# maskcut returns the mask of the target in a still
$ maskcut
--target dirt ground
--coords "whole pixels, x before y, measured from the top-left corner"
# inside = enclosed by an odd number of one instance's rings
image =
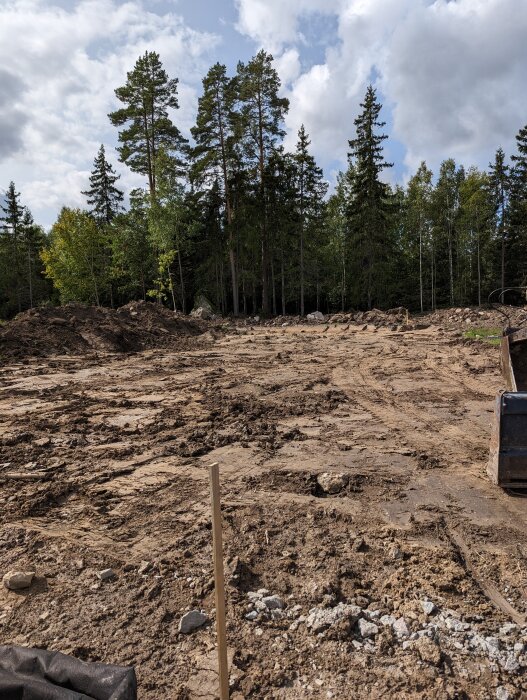
[[[215,698],[214,614],[208,464],[218,460],[221,470],[232,698],[328,698],[526,698],[527,588],[527,499],[511,496],[490,484],[485,471],[495,392],[501,387],[497,348],[480,342],[463,342],[454,322],[446,329],[435,325],[405,332],[384,327],[336,324],[224,327],[222,331],[186,336],[185,343],[128,354],[97,354],[27,357],[5,363],[0,370],[0,475],[1,491],[0,576],[12,569],[37,571],[31,589],[17,593],[0,586],[0,642],[56,649],[83,659],[136,665],[140,699]],[[177,633],[182,615],[190,609],[203,610],[212,621],[189,635]],[[316,480],[322,471],[342,475],[343,489],[331,496]],[[280,598],[283,609],[266,610],[256,603],[261,588]],[[111,567],[117,576],[101,582],[96,573]],[[34,479],[12,479],[12,472],[33,475]]]

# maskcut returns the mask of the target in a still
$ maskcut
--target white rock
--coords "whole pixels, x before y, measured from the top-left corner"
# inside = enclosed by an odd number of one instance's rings
[[[363,619],[360,619],[358,624],[360,633],[363,638],[368,638],[373,637],[378,634],[379,630],[378,626],[376,624],[367,621]]]
[[[434,603],[430,601],[424,600],[422,601],[421,602],[421,606],[423,610],[423,611],[426,615],[430,615],[434,613],[436,611],[436,607]]]
[[[489,655],[498,655],[500,648],[500,640],[495,637],[486,637],[485,640],[486,647]]]
[[[204,320],[208,320],[212,318],[212,313],[206,308],[202,307],[198,307],[198,308],[192,310],[190,315],[196,318],[198,318]]]
[[[285,603],[280,597],[276,595],[268,596],[262,598],[262,603],[270,610],[275,610],[279,609],[280,610],[285,607]]]
[[[503,686],[499,686],[496,690],[496,699],[499,700],[510,700],[511,697],[509,691]]]
[[[403,637],[409,635],[409,630],[405,620],[402,616],[395,621],[393,628],[397,636]]]
[[[5,587],[11,590],[22,590],[30,587],[35,575],[34,571],[25,572],[17,571],[10,571],[4,575],[2,580]]]
[[[335,494],[341,492],[347,485],[349,481],[349,477],[347,474],[337,473],[325,472],[317,475],[317,482],[324,492],[330,494]]]
[[[207,615],[197,610],[192,610],[183,615],[180,621],[178,632],[182,634],[187,634],[203,626],[208,620]]]
[[[245,615],[245,619],[252,621],[256,620],[258,616],[258,612],[254,610],[252,611],[251,611]]]
[[[308,321],[325,321],[325,317],[323,313],[319,311],[316,311],[306,315],[308,316],[306,317]]]
[[[354,623],[362,611],[358,606],[341,603],[333,608],[314,608],[310,610],[306,620],[306,625],[313,633],[317,633],[323,631],[333,625],[344,619],[351,619]]]
[[[514,655],[510,654],[503,665],[504,670],[510,673],[516,673],[520,668],[519,662],[515,659]]]
[[[396,618],[392,615],[384,615],[380,617],[379,622],[384,626],[392,626],[396,623]]]

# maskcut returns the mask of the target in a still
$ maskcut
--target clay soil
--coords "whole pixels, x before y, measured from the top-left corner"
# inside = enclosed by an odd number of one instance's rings
[[[412,643],[404,645],[387,629],[380,632],[373,648],[363,645],[356,627],[337,626],[314,635],[302,621],[310,609],[344,602],[405,618],[411,631],[425,622],[421,601],[427,599],[452,612],[483,635],[492,636],[506,623],[521,621],[527,610],[527,500],[507,494],[491,484],[485,472],[494,397],[501,384],[496,346],[462,340],[454,322],[446,331],[436,325],[404,332],[371,326],[315,325],[224,327],[153,348],[133,353],[57,354],[51,357],[9,356],[1,369],[0,514],[0,575],[12,569],[36,571],[36,580],[27,592],[0,591],[0,642],[56,649],[83,659],[136,665],[140,699],[215,698],[214,628],[212,623],[187,636],[178,634],[179,619],[189,609],[203,609],[214,621],[208,464],[217,460],[221,468],[232,698],[495,698],[498,686],[503,697],[525,697],[527,682],[522,670],[508,671],[484,654],[467,654],[440,632],[436,657],[422,654]],[[288,607],[275,619],[247,620],[248,592],[263,588],[281,597]],[[326,496],[317,485],[316,474],[327,471],[349,474],[348,487],[336,496]],[[112,567],[114,580],[101,583],[96,572]],[[31,480],[12,479],[12,472],[33,475]]]

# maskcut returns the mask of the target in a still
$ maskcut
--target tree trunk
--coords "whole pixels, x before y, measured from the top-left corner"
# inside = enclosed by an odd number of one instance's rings
[[[282,246],[281,253],[281,294],[282,312],[282,316],[286,316],[285,288],[285,274],[284,255],[284,251]]]
[[[181,257],[178,246],[177,256],[178,254],[178,262],[180,281],[181,292],[182,308],[184,314],[186,314],[186,299],[184,282]]]
[[[274,316],[277,316],[276,293],[275,281],[274,268],[274,263],[272,259],[271,261],[271,273],[272,295],[272,311]]]
[[[420,308],[422,314],[423,312],[423,277],[422,254],[422,223],[420,220],[419,229],[419,274],[420,296]]]
[[[30,308],[33,308],[33,296],[32,277],[31,254],[31,248],[29,240],[28,243],[28,274],[29,290],[29,294]]]

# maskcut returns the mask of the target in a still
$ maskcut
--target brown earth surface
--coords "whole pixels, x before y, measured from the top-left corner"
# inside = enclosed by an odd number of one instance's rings
[[[226,326],[221,332],[175,334],[164,346],[130,354],[70,354],[8,360],[0,370],[0,473],[1,493],[0,576],[11,569],[37,571],[31,589],[17,593],[0,586],[0,643],[52,648],[84,659],[136,665],[140,699],[214,698],[216,685],[213,623],[186,635],[178,634],[179,619],[189,609],[202,609],[214,621],[208,464],[218,460],[221,470],[232,698],[518,698],[526,696],[527,500],[503,492],[489,482],[485,471],[495,392],[501,387],[496,346],[459,340],[459,329],[439,330],[437,325],[403,332],[366,325]],[[245,619],[256,597],[246,594],[263,588],[280,597],[286,609],[259,613],[256,620]],[[322,471],[344,475],[345,486],[333,496],[324,492],[316,478]],[[344,607],[349,613],[315,629],[309,615],[336,615]],[[101,583],[96,572],[112,567],[117,577]],[[401,633],[384,615],[403,620],[408,629]],[[371,637],[362,625],[367,621],[377,626]],[[425,614],[423,602],[432,601],[436,610]]]

